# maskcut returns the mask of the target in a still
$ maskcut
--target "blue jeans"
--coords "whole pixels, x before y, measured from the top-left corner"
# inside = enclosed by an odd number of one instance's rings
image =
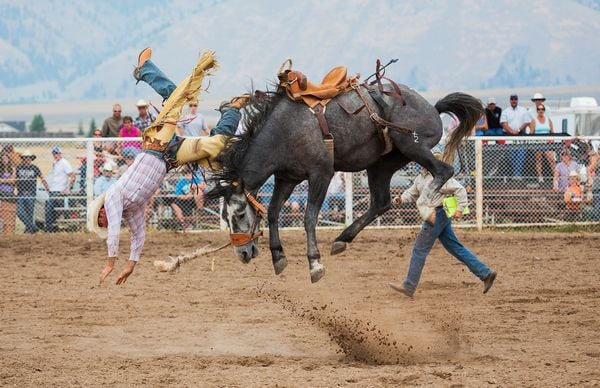
[[[50,192],[49,197],[45,204],[45,231],[51,233],[58,232],[58,226],[56,225],[56,221],[59,213],[55,211],[55,208],[64,206],[64,198],[60,197],[60,192]]]
[[[450,220],[443,209],[436,209],[436,220],[434,225],[424,222],[415,242],[409,267],[409,271],[404,283],[404,288],[409,292],[414,293],[418,285],[422,271],[424,267],[426,259],[436,240],[439,239],[446,250],[460,261],[466,265],[470,271],[483,281],[491,273],[491,269],[482,262],[468,249],[459,241],[452,228]]]
[[[38,230],[37,226],[35,225],[34,218],[35,197],[22,197],[17,199],[17,216],[25,226],[25,233],[36,233]]]
[[[176,85],[154,64],[151,60],[147,60],[144,64],[140,69],[140,73],[139,77],[150,86],[165,100],[169,99],[168,98],[176,88]]]
[[[147,60],[141,68],[140,71],[140,79],[147,83],[150,86],[166,101],[177,87],[151,60]],[[231,108],[223,110],[221,118],[213,129],[211,129],[210,134],[212,136],[219,134],[230,136],[234,136],[241,118],[241,114],[238,109]]]
[[[526,153],[525,149],[510,150],[510,155],[513,171],[513,176],[517,177],[521,177],[523,169]]]
[[[241,118],[241,114],[239,110],[234,108],[225,108],[222,112],[221,117],[214,128],[212,128],[210,132],[210,136],[218,135],[219,134],[227,136],[234,136]]]

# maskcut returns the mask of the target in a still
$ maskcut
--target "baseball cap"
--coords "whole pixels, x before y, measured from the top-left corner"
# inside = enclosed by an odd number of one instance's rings
[[[518,95],[516,94],[511,94],[510,97],[511,99],[514,98],[518,99]]]
[[[495,104],[496,102],[494,97],[490,97],[487,99],[487,103],[488,105],[491,104]]]
[[[141,99],[140,98],[137,102],[136,106],[139,107],[144,107],[148,106],[148,104],[145,100]]]
[[[102,166],[102,169],[105,171],[112,172],[113,170],[113,168],[112,163],[108,162],[106,163]]]
[[[56,147],[53,147],[51,152],[54,154],[57,154],[62,152],[60,147],[58,146],[54,146]]]
[[[569,177],[579,177],[579,173],[576,171],[572,171],[569,173]]]

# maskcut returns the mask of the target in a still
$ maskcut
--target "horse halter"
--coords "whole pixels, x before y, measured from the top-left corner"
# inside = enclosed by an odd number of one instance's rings
[[[230,233],[230,238],[232,245],[236,247],[245,245],[258,237],[262,236],[262,231],[257,230],[260,224],[261,219],[266,216],[266,210],[264,206],[257,200],[255,196],[251,194],[248,190],[244,189],[244,194],[248,201],[255,211],[257,215],[254,220],[250,232],[246,233]],[[234,182],[231,184],[235,187],[239,185],[239,182]]]

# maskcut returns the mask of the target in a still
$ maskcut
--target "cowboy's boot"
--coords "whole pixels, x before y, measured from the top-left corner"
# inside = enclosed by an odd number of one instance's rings
[[[240,110],[241,109],[248,104],[250,98],[250,94],[242,94],[244,95],[237,96],[232,98],[231,100],[222,102],[217,110],[221,112],[226,109],[233,108]]]
[[[136,68],[134,70],[133,75],[135,79],[139,82],[141,79],[140,74],[141,68],[147,60],[151,59],[152,52],[152,48],[148,47],[143,50],[142,50],[138,56],[138,60]]]

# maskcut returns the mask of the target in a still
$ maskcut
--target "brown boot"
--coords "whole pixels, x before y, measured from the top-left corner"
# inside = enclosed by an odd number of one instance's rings
[[[410,292],[410,291],[405,289],[402,284],[390,282],[389,285],[389,287],[396,291],[401,293],[411,298],[414,296],[414,292]]]
[[[134,78],[138,81],[140,81],[140,72],[141,68],[145,63],[147,60],[151,59],[152,53],[152,48],[148,47],[143,50],[142,50],[138,56],[138,60],[136,68],[134,70]]]
[[[249,94],[245,94],[243,95],[237,96],[228,101],[222,101],[217,111],[222,112],[226,109],[234,108],[239,110],[246,106],[250,98]]]
[[[494,271],[491,271],[491,272],[486,278],[484,281],[484,288],[483,293],[485,294],[489,291],[493,284],[497,275],[498,274]]]

